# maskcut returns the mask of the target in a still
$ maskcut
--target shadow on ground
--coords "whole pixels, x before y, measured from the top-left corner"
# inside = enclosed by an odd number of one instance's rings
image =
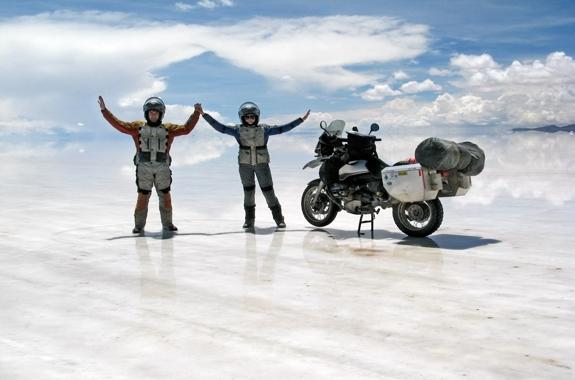
[[[406,236],[401,233],[391,232],[383,230],[375,230],[373,240],[393,239],[398,240],[396,244],[401,245],[417,246],[431,248],[440,248],[454,250],[463,250],[487,245],[500,243],[500,240],[485,238],[480,236],[468,235],[442,234],[432,235],[428,237],[414,237]],[[309,231],[312,231],[326,234],[331,238],[337,240],[345,240],[355,238],[372,240],[369,236],[358,236],[356,231],[334,229],[328,228],[316,228]]]

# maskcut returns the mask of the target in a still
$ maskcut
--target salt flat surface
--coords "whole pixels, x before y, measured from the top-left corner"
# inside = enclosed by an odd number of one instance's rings
[[[481,175],[466,199],[445,199],[445,222],[435,234],[425,239],[406,238],[393,224],[390,210],[384,210],[376,219],[374,239],[356,236],[357,217],[340,213],[332,225],[316,230],[304,220],[299,207],[300,193],[315,174],[281,162],[272,165],[277,193],[286,214],[287,230],[278,233],[259,191],[255,234],[242,232],[243,213],[241,187],[233,160],[218,159],[190,167],[174,167],[174,223],[181,229],[174,237],[161,234],[157,201],[152,198],[146,234],[142,237],[131,236],[133,204],[136,196],[129,160],[71,160],[68,156],[41,160],[21,160],[2,167],[0,235],[0,379],[442,379],[573,379],[575,362],[575,221],[574,183],[572,173],[520,173],[502,168]],[[532,191],[534,176],[562,194],[559,203]],[[489,186],[512,179],[511,185]],[[495,195],[484,201],[486,189]]]

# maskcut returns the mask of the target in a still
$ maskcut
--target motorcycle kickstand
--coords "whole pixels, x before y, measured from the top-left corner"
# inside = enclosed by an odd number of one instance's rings
[[[361,214],[360,217],[360,221],[359,219],[357,234],[358,232],[358,237],[363,235],[365,234],[361,232],[361,227],[363,223],[370,223],[371,231],[371,239],[375,238],[374,237],[374,225],[375,213],[373,212],[371,212],[371,219],[369,220],[363,221],[363,216],[366,214]]]

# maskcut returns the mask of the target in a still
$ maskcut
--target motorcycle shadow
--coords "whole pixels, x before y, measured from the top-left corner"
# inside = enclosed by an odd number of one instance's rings
[[[344,240],[352,238],[363,238],[371,240],[398,239],[405,237],[405,235],[401,233],[392,232],[385,230],[378,229],[374,229],[374,235],[371,239],[371,234],[368,228],[362,235],[358,236],[357,231],[355,230],[345,230],[330,228],[314,228],[309,231],[314,231],[326,233],[335,239],[340,240]]]
[[[374,230],[374,240],[394,239],[399,240],[394,244],[406,246],[413,246],[425,248],[433,248],[455,250],[463,250],[493,244],[501,243],[501,241],[496,239],[486,238],[480,236],[470,235],[440,234],[435,234],[428,237],[415,237],[407,236],[401,233],[390,232],[385,230]],[[324,233],[334,240],[346,240],[352,238],[358,238],[357,232],[355,231],[334,229],[330,228],[314,228],[309,231]],[[369,235],[363,235],[358,237],[363,237],[372,240]]]
[[[501,243],[501,240],[486,238],[480,236],[468,235],[442,234],[436,234],[431,237],[438,247],[451,250],[464,250],[488,245]],[[411,244],[407,239],[397,244]],[[410,238],[416,241],[421,238]]]

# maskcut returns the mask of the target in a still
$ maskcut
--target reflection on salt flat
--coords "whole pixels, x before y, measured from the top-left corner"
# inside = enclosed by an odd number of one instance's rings
[[[174,262],[173,241],[170,239],[163,239],[161,245],[159,263],[156,263],[156,252],[151,253],[148,243],[146,238],[138,238],[134,241],[140,269],[140,293],[143,298],[170,298],[174,296],[176,289],[176,282],[174,270]]]
[[[281,251],[286,231],[276,231],[273,235],[272,239],[267,247],[263,247],[257,241],[257,235],[254,233],[245,233],[245,255],[246,261],[244,275],[244,283],[248,284],[259,283],[269,283],[273,282],[277,258]]]
[[[395,227],[388,209],[376,216],[374,239],[356,236],[358,217],[341,213],[331,225],[315,230],[301,215],[300,196],[308,178],[287,149],[279,149],[272,162],[278,196],[283,205],[288,229],[278,232],[262,197],[257,198],[256,227],[250,234],[243,231],[242,192],[234,161],[178,167],[174,177],[174,221],[180,232],[167,236],[162,233],[156,202],[153,198],[145,235],[131,236],[135,190],[132,178],[125,178],[112,151],[105,164],[68,160],[10,163],[10,169],[0,168],[3,173],[0,254],[0,377],[17,378],[171,379],[252,377],[279,378],[331,377],[336,378],[459,378],[464,374],[474,378],[572,378],[574,281],[573,184],[570,173],[549,175],[544,168],[519,173],[493,160],[466,197],[442,200],[445,211],[444,224],[429,238],[408,238]],[[566,146],[555,140],[542,150]],[[494,196],[482,203],[471,200],[484,195]]]

